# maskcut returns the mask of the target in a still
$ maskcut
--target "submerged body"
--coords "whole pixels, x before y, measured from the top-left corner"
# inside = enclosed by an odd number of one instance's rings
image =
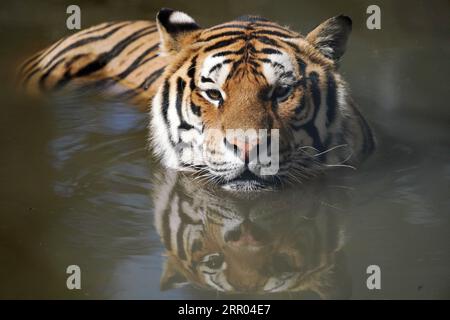
[[[344,16],[331,18],[320,25],[305,37],[284,27],[259,17],[246,16],[225,24],[203,29],[187,14],[163,8],[159,13],[155,23],[145,21],[106,23],[80,32],[64,39],[26,61],[21,70],[23,85],[31,92],[58,90],[68,87],[78,87],[109,91],[112,95],[131,100],[143,108],[150,106],[151,121],[150,130],[152,147],[165,166],[181,170],[193,171],[205,179],[230,189],[241,190],[267,189],[287,183],[302,181],[327,168],[357,164],[374,151],[374,141],[371,130],[349,96],[347,85],[338,73],[337,63],[344,52],[352,21]],[[262,150],[261,137],[245,133],[267,131],[265,143],[268,148],[276,144],[277,170],[269,175],[262,173],[267,165],[251,157]],[[242,130],[244,135],[229,137],[228,130]]]

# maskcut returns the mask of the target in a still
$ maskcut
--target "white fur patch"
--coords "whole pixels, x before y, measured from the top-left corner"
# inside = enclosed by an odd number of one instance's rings
[[[280,67],[275,66],[271,63],[267,62],[263,63],[263,73],[267,80],[270,85],[279,84],[279,77],[281,73],[286,72],[290,72],[288,71],[294,72],[294,68],[290,58],[286,53],[276,54],[269,55],[269,59],[274,62],[284,67]]]
[[[155,96],[152,103],[151,114],[152,114],[150,127],[152,134],[152,142],[154,149],[155,154],[161,157],[162,162],[169,168],[178,169],[179,167],[179,161],[178,156],[174,149],[171,147],[171,143],[169,140],[169,135],[167,131],[167,126],[163,118],[161,107],[162,91],[162,86],[159,91]]]
[[[210,74],[209,72],[213,67],[222,63],[225,59],[225,57],[213,57],[213,54],[204,60],[200,73],[201,77],[213,79],[214,83],[208,82],[200,82],[199,86],[202,90],[215,89],[220,91],[223,99],[226,100],[226,94],[221,88],[224,83],[225,82],[230,71],[230,64],[224,65],[214,71]],[[218,101],[212,101],[203,91],[202,96],[209,101],[218,107]]]
[[[222,63],[226,58],[221,56],[215,57],[213,57],[213,53],[205,59],[202,66],[201,72],[201,76],[205,77],[209,77],[213,79],[218,86],[222,86],[226,79],[230,70],[230,66],[228,65],[224,65],[220,68],[210,74],[209,75],[209,70],[215,66]]]
[[[172,13],[169,19],[169,22],[173,24],[188,24],[195,23],[195,21],[193,18],[186,14],[182,12],[178,11]]]

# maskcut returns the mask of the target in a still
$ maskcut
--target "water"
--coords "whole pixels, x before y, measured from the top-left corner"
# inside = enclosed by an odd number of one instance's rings
[[[432,8],[421,1],[382,5],[382,31],[368,31],[364,25],[366,3],[359,1],[342,5],[332,2],[308,3],[288,2],[275,5],[269,1],[247,2],[239,6],[229,1],[218,3],[214,12],[198,4],[164,4],[135,1],[125,5],[108,1],[80,2],[87,24],[110,20],[152,16],[159,6],[182,8],[206,25],[221,22],[244,13],[258,13],[305,31],[325,18],[342,12],[354,17],[354,31],[341,68],[352,89],[355,99],[375,129],[379,142],[378,153],[356,171],[341,169],[331,176],[282,192],[246,197],[229,194],[160,167],[146,147],[148,115],[123,104],[93,97],[61,97],[39,103],[12,95],[8,68],[14,60],[66,33],[63,28],[65,7],[51,2],[38,8],[31,1],[2,4],[0,35],[10,45],[1,47],[2,73],[0,135],[0,298],[192,298],[231,297],[205,289],[205,282],[189,275],[187,283],[178,259],[183,251],[168,251],[169,225],[163,218],[168,214],[173,220],[171,228],[178,230],[175,222],[188,216],[193,220],[189,228],[202,241],[202,248],[192,255],[198,260],[199,253],[226,260],[228,281],[241,290],[238,297],[283,298],[407,298],[450,298],[449,184],[450,178],[449,146],[448,71],[448,2],[434,2]],[[66,287],[66,267],[74,263],[82,269],[82,290],[69,291]],[[366,269],[370,264],[381,267],[381,290],[368,290]],[[257,249],[251,249],[235,239],[240,232],[246,233]],[[264,284],[271,276],[271,289],[278,288],[281,292],[274,294],[264,293]],[[296,282],[301,292],[289,293],[282,289]],[[228,220],[226,229],[219,225]]]

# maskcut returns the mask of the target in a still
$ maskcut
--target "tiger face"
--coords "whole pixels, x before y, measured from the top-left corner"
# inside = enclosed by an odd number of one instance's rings
[[[346,84],[338,72],[337,63],[344,52],[352,24],[350,18],[343,16],[334,17],[321,24],[306,36],[301,35],[266,19],[250,16],[209,28],[200,28],[193,18],[182,12],[164,9],[157,16],[161,53],[170,59],[164,73],[161,87],[153,99],[151,111],[151,139],[155,152],[166,166],[180,170],[192,171],[204,178],[228,189],[241,190],[269,189],[308,178],[325,168],[340,166],[353,165],[372,152],[374,143],[370,128],[351,101]],[[259,157],[264,149],[270,160],[262,163]],[[269,174],[264,174],[264,169],[275,164],[277,169]]]
[[[187,284],[203,289],[236,294],[270,294],[288,292],[302,293],[311,291],[323,298],[342,297],[346,295],[348,284],[342,258],[342,252],[344,232],[342,224],[336,214],[320,204],[323,198],[309,194],[299,206],[297,193],[274,193],[270,196],[240,199],[226,192],[212,194],[186,177],[181,177],[170,170],[161,181],[160,187],[154,196],[155,210],[155,224],[166,250],[166,259],[163,274],[161,278],[161,289],[165,290]]]

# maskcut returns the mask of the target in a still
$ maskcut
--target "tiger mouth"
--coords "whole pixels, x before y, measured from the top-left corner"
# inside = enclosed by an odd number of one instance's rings
[[[250,192],[253,191],[272,190],[276,188],[278,184],[275,180],[271,179],[265,179],[255,174],[248,169],[247,169],[238,176],[230,180],[226,181],[222,184],[222,188],[233,191],[246,191]]]

